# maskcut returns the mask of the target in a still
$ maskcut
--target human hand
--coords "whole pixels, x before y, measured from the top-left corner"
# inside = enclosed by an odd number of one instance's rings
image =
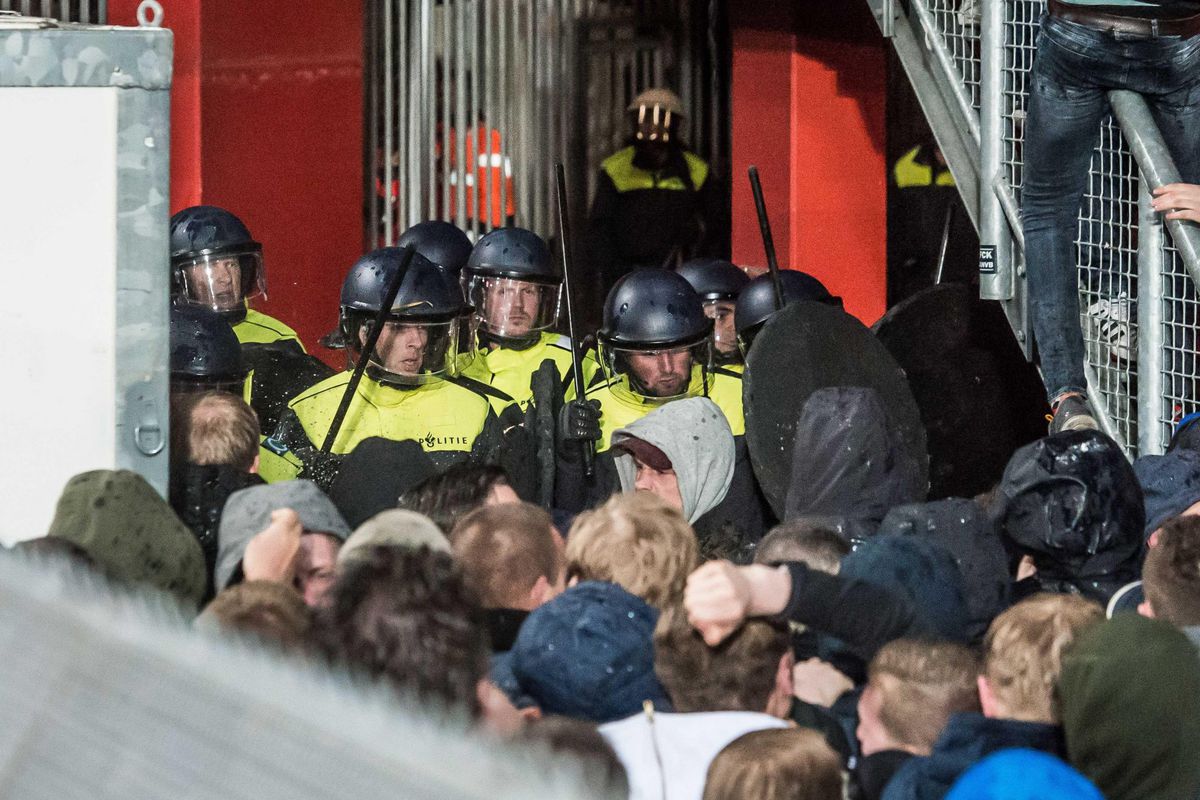
[[[684,604],[690,624],[698,630],[709,646],[717,645],[735,631],[750,616],[780,613],[785,606],[791,589],[790,576],[786,571],[761,565],[738,567],[727,561],[715,561],[704,564],[689,576],[685,591]]]
[[[1200,223],[1200,186],[1194,184],[1178,183],[1173,183],[1165,185],[1154,190],[1151,204],[1155,211],[1163,212],[1166,220],[1189,220]]]
[[[267,528],[253,537],[247,545],[243,558],[242,567],[245,580],[263,580],[291,584],[294,577],[296,562],[303,530],[298,514],[293,509],[283,508],[272,512],[271,521]]]
[[[831,707],[841,695],[853,689],[854,684],[847,676],[828,663],[814,657],[793,666],[793,696],[807,703],[827,708]]]

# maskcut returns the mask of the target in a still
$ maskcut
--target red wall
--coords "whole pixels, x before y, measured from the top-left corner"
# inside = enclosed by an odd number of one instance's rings
[[[305,0],[302,14],[294,0],[182,0],[167,4],[164,24],[175,32],[175,73],[172,94],[172,212],[196,202],[224,206],[240,216],[263,245],[268,281],[268,300],[255,302],[256,307],[296,328],[309,349],[337,364],[340,356],[317,349],[316,340],[336,324],[338,293],[343,275],[362,251],[363,15],[362,0]],[[116,24],[135,24],[136,0],[110,0],[110,20]]]
[[[886,166],[885,149],[886,50],[865,3],[854,0],[832,4],[815,0],[787,4],[761,0],[744,0],[729,5],[733,49],[732,76],[733,260],[739,264],[766,265],[746,169],[751,163],[759,166],[780,265],[812,273],[843,298],[849,311],[871,325],[886,309]]]

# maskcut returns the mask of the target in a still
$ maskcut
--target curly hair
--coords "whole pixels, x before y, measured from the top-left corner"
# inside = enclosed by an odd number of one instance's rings
[[[375,679],[385,679],[402,692],[415,695],[420,701],[467,708],[476,717],[480,712],[476,685],[486,676],[489,650],[482,612],[450,555],[423,547],[416,549],[374,546],[346,567],[318,612],[313,631],[315,646],[331,660]]]

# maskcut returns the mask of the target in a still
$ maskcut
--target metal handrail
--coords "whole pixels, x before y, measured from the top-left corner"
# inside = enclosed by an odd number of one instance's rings
[[[1109,100],[1118,123],[1151,193],[1163,185],[1180,182],[1181,177],[1144,98],[1131,90],[1109,91]],[[1200,288],[1200,227],[1196,223],[1180,220],[1166,220],[1166,226],[1185,266],[1196,285]]]

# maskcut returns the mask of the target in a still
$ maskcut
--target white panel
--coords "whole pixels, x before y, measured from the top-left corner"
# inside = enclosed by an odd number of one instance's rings
[[[4,385],[0,395],[0,419],[4,432],[0,455],[0,480],[7,501],[0,517],[0,541],[7,544],[45,534],[62,487],[69,477],[83,470],[114,467],[117,184],[117,88],[0,88],[0,287],[0,338],[4,354]]]

